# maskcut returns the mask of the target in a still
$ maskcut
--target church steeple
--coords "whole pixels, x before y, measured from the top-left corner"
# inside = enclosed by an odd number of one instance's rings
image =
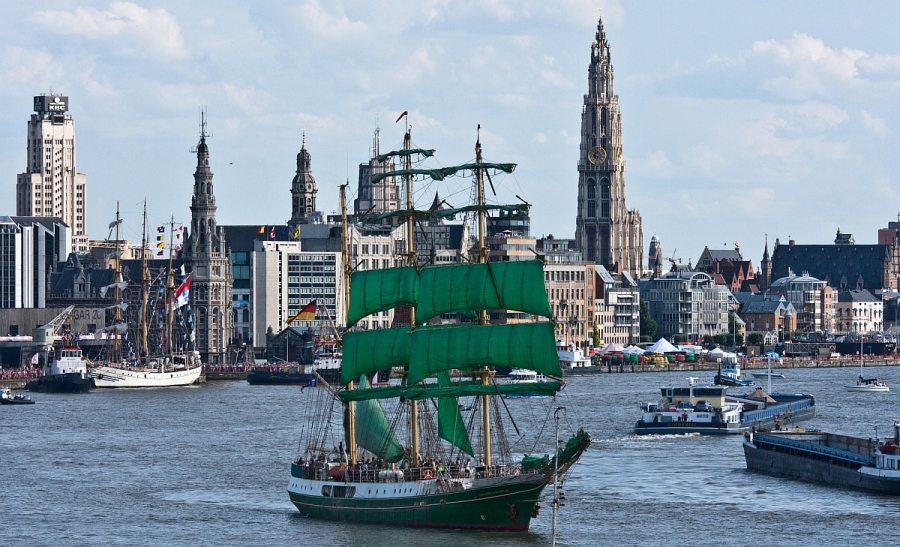
[[[197,157],[197,164],[194,176],[194,187],[191,206],[192,219],[191,224],[190,239],[187,243],[186,248],[187,256],[195,257],[205,253],[216,252],[223,252],[216,228],[216,207],[213,185],[213,176],[209,163],[210,154],[206,140],[208,136],[205,116],[205,112],[201,112],[201,121],[200,140],[195,150]]]
[[[311,157],[305,146],[305,130],[304,132],[300,151],[297,155],[297,170],[292,182],[291,192],[292,196],[292,214],[289,224],[293,229],[297,224],[306,224],[315,210],[315,196],[317,192],[316,183],[311,171]]]
[[[760,265],[760,278],[759,286],[760,290],[767,290],[771,284],[772,268],[772,264],[768,248],[767,236],[766,240],[764,252]]]
[[[613,69],[609,44],[601,18],[590,49],[590,62],[588,70],[588,91],[584,96],[582,115],[580,159],[578,164],[579,178],[578,206],[576,221],[576,239],[585,261],[603,265],[609,270],[620,269],[640,278],[643,271],[643,240],[640,214],[635,210],[628,210],[625,203],[624,162],[622,151],[622,132],[618,98],[613,89]]]

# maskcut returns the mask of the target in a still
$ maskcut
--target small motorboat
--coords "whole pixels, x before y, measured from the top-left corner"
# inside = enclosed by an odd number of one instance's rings
[[[7,388],[0,391],[0,404],[7,405],[15,405],[34,404],[35,402],[29,395],[19,392],[13,392]]]
[[[785,379],[785,375],[783,373],[776,371],[756,371],[751,373],[755,378],[760,379],[772,378]]]

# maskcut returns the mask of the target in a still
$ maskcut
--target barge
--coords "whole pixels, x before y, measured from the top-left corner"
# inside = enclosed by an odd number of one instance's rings
[[[745,434],[743,449],[748,470],[775,476],[846,488],[850,488],[885,494],[900,495],[900,422],[894,422],[895,438],[884,441],[847,436],[811,430],[795,429],[782,431],[760,432],[753,430]]]
[[[643,413],[634,428],[635,434],[679,434],[694,433],[714,435],[740,434],[754,427],[758,429],[776,428],[782,425],[812,418],[815,414],[815,398],[808,394],[767,394],[761,388],[747,395],[728,395],[726,386],[714,386],[696,387],[692,385],[688,387],[661,387],[662,398],[659,403],[645,403],[641,405]]]

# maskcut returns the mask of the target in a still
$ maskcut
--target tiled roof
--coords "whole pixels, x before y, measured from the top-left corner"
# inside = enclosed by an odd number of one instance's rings
[[[832,287],[840,287],[843,278],[848,287],[856,287],[857,281],[861,276],[865,288],[875,289],[882,288],[883,276],[883,268],[886,262],[890,262],[890,245],[788,245],[780,244],[775,247],[772,257],[772,278],[776,279],[787,276],[789,267],[793,272],[807,272],[810,276],[827,281]]]

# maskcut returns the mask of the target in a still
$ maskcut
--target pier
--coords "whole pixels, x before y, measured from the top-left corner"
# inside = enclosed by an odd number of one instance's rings
[[[665,364],[637,363],[603,364],[601,373],[678,372],[676,371],[715,371],[719,369],[720,363],[703,361],[689,362],[684,361]],[[844,359],[827,359],[801,358],[783,358],[777,363],[773,360],[771,369],[818,368],[839,368],[843,367],[856,368],[860,367],[860,360],[848,358]],[[863,359],[863,367],[900,366],[900,356],[879,356],[879,358]],[[749,358],[739,361],[742,371],[766,370],[769,365],[767,360],[762,358]]]

